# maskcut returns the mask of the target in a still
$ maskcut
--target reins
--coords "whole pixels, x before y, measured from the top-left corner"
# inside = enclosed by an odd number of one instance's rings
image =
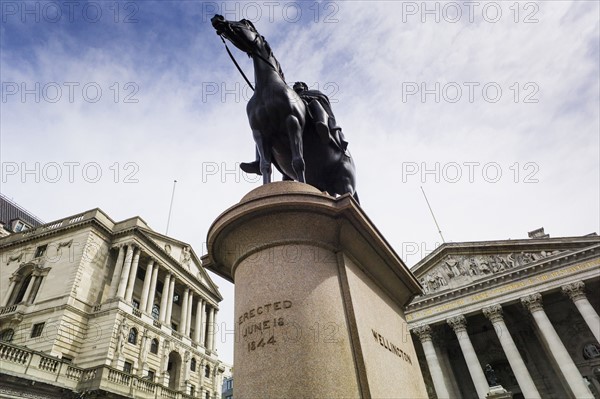
[[[245,80],[246,82],[253,91],[255,91],[254,87],[253,86],[248,79],[234,57],[227,45],[225,40],[224,39],[221,35],[219,35],[225,46],[227,52],[235,65]]]

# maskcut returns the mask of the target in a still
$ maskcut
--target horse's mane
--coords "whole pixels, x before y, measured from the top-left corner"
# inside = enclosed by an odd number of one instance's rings
[[[264,36],[260,35],[264,44],[266,50],[270,58],[272,58],[274,62],[274,66],[276,67],[277,71],[281,77],[285,84],[285,78],[284,73],[279,62],[276,57],[275,57],[271,47],[268,42],[265,38]]]
[[[247,20],[245,20],[247,24],[249,24],[252,28],[261,38],[264,44],[266,50],[269,56],[269,57],[273,59],[275,68],[276,68],[278,73],[281,77],[285,84],[285,78],[284,73],[279,62],[275,56],[274,55],[272,49],[267,40],[266,40],[264,36],[260,35],[251,21]],[[249,54],[247,55],[250,57],[253,55]]]

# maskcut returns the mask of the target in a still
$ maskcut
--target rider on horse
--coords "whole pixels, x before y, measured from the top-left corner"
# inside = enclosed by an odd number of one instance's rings
[[[316,131],[324,144],[332,143],[344,153],[345,153],[349,143],[346,141],[341,128],[337,124],[331,106],[329,99],[326,95],[318,90],[308,90],[308,85],[304,82],[296,82],[292,88],[306,104],[308,116],[312,119]],[[256,160],[248,163],[241,163],[240,167],[245,173],[261,174],[260,169],[260,159],[258,151],[256,151]]]

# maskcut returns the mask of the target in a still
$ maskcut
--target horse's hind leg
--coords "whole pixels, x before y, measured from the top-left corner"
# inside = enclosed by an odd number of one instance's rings
[[[271,149],[270,145],[266,141],[259,130],[253,129],[253,135],[260,158],[260,170],[262,174],[263,178],[263,184],[271,183],[271,173],[272,169],[271,164]]]
[[[303,157],[302,127],[301,127],[298,119],[295,116],[291,115],[286,119],[286,126],[291,148],[292,158],[292,167],[296,175],[297,180],[300,182],[305,183],[305,163]]]

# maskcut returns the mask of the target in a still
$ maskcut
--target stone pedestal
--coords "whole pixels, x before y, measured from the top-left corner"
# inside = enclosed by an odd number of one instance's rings
[[[234,351],[235,398],[280,398],[284,397],[329,398],[427,398],[426,390],[402,307],[421,291],[418,282],[353,199],[346,195],[335,199],[310,186],[295,182],[280,182],[261,186],[248,194],[237,204],[220,215],[210,228],[208,235],[208,255],[204,260],[207,267],[235,284],[235,323],[236,331]]]

